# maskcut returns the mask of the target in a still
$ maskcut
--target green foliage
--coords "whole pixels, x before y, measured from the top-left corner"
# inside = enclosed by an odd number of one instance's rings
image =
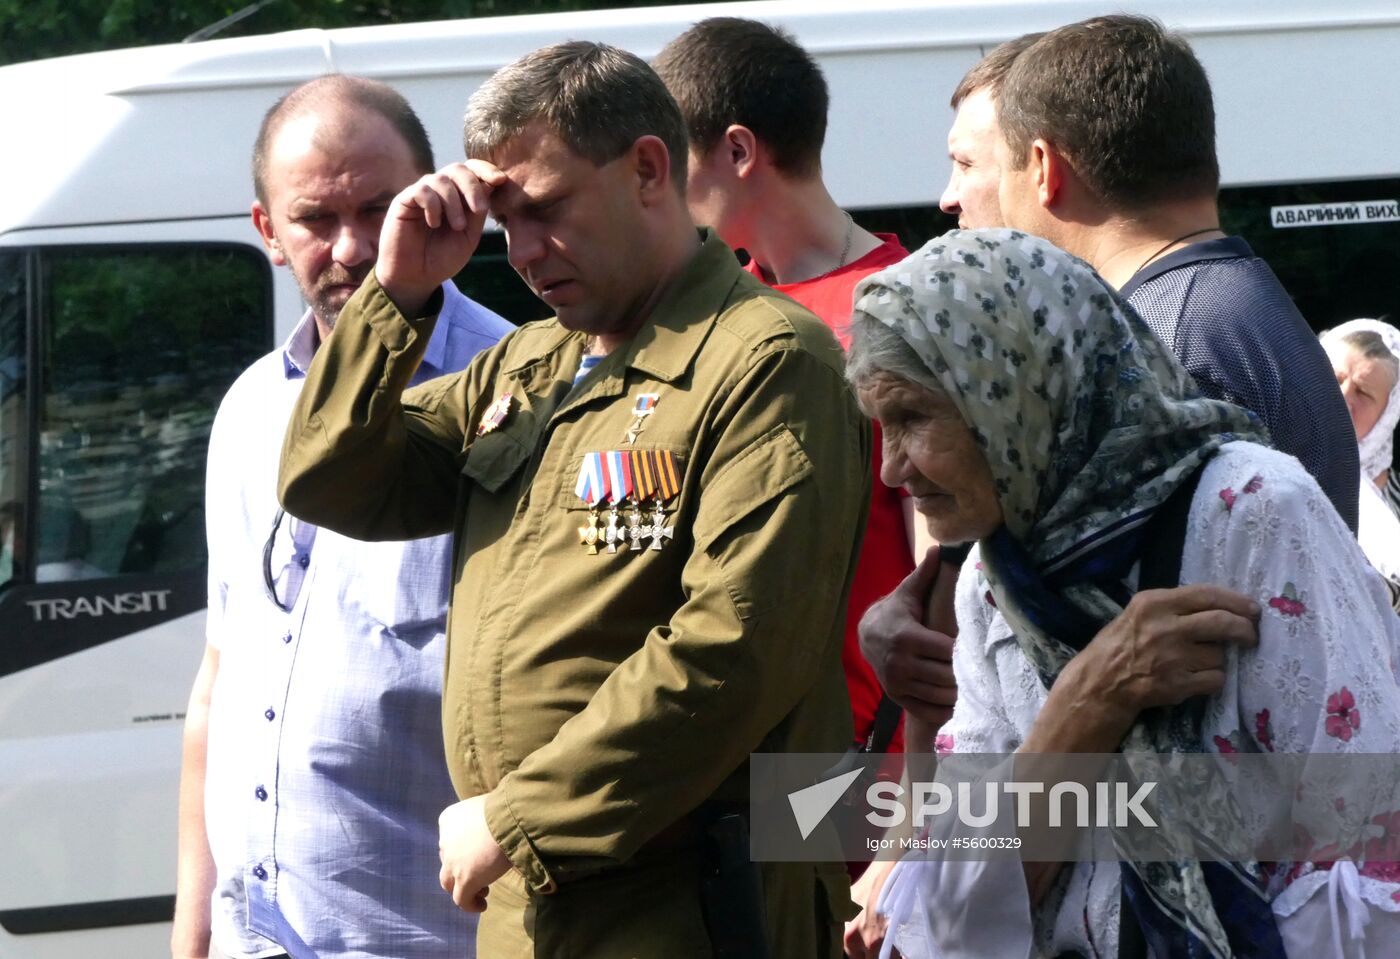
[[[0,64],[108,49],[176,42],[245,8],[244,0],[97,0],[0,0]],[[656,5],[667,0],[275,0],[218,35],[239,36],[311,27],[328,28],[586,9]]]

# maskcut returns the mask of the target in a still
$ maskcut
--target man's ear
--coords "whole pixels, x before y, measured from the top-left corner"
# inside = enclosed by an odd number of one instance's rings
[[[280,243],[274,231],[270,213],[265,209],[260,201],[255,200],[252,205],[251,211],[254,224],[274,265],[281,267],[287,265],[287,260]]]
[[[1068,176],[1072,172],[1067,160],[1052,143],[1043,139],[1035,139],[1030,148],[1030,162],[1033,168],[1038,202],[1041,207],[1048,210],[1052,208],[1060,197]]]
[[[648,134],[638,138],[631,148],[632,167],[636,176],[639,193],[645,205],[650,205],[658,198],[673,199],[676,188],[672,179],[670,153],[664,142],[657,136]]]
[[[745,126],[732,123],[724,132],[720,144],[724,152],[724,157],[736,177],[742,179],[749,177],[754,171],[759,160],[760,144],[753,132]]]

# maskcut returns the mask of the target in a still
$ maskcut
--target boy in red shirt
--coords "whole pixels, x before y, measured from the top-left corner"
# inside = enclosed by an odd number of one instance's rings
[[[756,21],[736,18],[710,18],[697,24],[664,47],[653,65],[681,107],[690,137],[687,201],[696,223],[711,226],[728,245],[749,255],[748,270],[808,308],[834,329],[844,346],[856,283],[871,273],[902,260],[908,253],[894,236],[864,231],[830,196],[821,177],[821,154],[827,122],[828,90],[819,65],[785,32]],[[931,543],[903,493],[879,483],[880,445],[877,431],[873,468],[876,474],[869,518],[848,610],[843,657],[857,743],[869,739],[883,691],[859,647],[857,625],[870,604],[896,589]],[[876,751],[902,751],[900,729],[889,743],[874,742]]]

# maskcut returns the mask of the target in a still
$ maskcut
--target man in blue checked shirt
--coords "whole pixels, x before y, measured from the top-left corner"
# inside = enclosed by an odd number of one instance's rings
[[[318,346],[328,337],[345,302],[374,265],[383,217],[395,193],[435,167],[426,133],[406,101],[383,83],[332,75],[299,86],[266,115],[254,150],[254,220],[274,265],[290,267],[310,308],[285,344],[250,367],[231,388],[218,413],[210,441],[207,494],[209,561],[208,646],[188,707],[180,801],[179,881],[172,951],[174,957],[397,957],[472,956],[476,922],[438,888],[438,814],[457,799],[445,767],[440,711],[444,634],[451,564],[451,537],[362,544],[282,514],[275,496],[278,457],[288,417]],[[461,369],[512,327],[447,283],[444,310],[414,382]]]

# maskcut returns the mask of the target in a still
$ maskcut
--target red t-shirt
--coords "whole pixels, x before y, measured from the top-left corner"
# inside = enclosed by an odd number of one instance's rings
[[[881,449],[879,429],[876,423],[873,464],[875,473],[869,517],[848,606],[843,657],[857,740],[862,743],[869,733],[883,691],[859,648],[857,624],[869,605],[893,591],[914,567],[902,510],[903,491],[887,487],[880,481]],[[773,288],[793,298],[821,318],[834,331],[844,348],[849,346],[848,327],[855,285],[867,276],[905,258],[908,254],[893,234],[876,234],[883,244],[852,263],[824,275],[798,283],[776,284]],[[892,752],[902,751],[902,723],[888,749]],[[751,261],[745,269],[763,279],[755,263]]]

